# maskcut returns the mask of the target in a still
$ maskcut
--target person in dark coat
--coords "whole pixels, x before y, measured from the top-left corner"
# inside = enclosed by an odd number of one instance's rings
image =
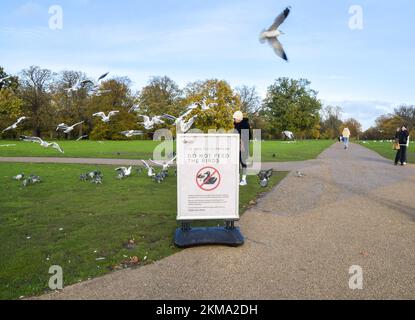
[[[409,133],[406,126],[402,126],[398,134],[398,131],[396,135],[396,140],[399,142],[400,148],[397,152],[395,160],[395,164],[396,166],[400,162],[403,167],[407,164],[407,149],[409,146]]]
[[[249,157],[250,130],[251,129],[249,119],[244,118],[242,111],[236,111],[233,117],[235,129],[239,134],[241,138],[240,164],[242,168],[242,178],[240,184],[242,186],[247,186],[247,166],[246,162]]]

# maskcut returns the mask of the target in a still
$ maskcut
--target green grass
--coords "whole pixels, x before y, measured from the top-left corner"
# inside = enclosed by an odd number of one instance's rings
[[[365,143],[361,142],[359,144],[370,149],[376,152],[382,156],[393,161],[395,160],[396,152],[396,151],[392,149],[392,143],[383,141],[385,142],[376,141],[378,142],[370,141],[366,141]],[[410,142],[410,146],[407,151],[408,164],[409,163],[415,163],[415,142]]]
[[[65,286],[110,272],[110,267],[120,263],[128,256],[148,257],[146,264],[161,259],[178,251],[173,244],[173,235],[177,227],[176,216],[176,177],[169,177],[164,184],[155,184],[145,176],[135,176],[122,181],[116,180],[113,166],[97,166],[104,173],[104,185],[97,185],[79,181],[79,174],[98,168],[84,165],[30,164],[0,164],[0,299],[14,299],[20,297],[38,295],[48,291],[49,267],[53,265],[60,265],[63,269]],[[241,189],[240,206],[242,212],[248,207],[250,202],[263,192],[267,191],[287,175],[283,172],[278,172],[273,177],[269,188],[261,190],[254,176],[249,178],[249,186]],[[40,184],[23,188],[20,182],[12,180],[12,176],[21,172],[40,175],[44,181]],[[123,243],[134,238],[137,246],[131,251],[123,247]],[[104,261],[95,261],[101,257],[106,257]]]
[[[105,141],[101,142],[93,141],[82,141],[78,142],[70,141],[60,141],[59,143],[64,150],[66,154],[61,154],[55,150],[42,148],[37,144],[27,142],[0,140],[0,146],[10,144],[16,146],[0,147],[0,157],[63,157],[86,158],[106,158],[129,159],[148,159],[152,157],[154,148],[161,142],[147,141]],[[303,161],[304,160],[314,159],[323,151],[334,143],[334,141],[328,140],[307,140],[305,141],[297,141],[292,143],[279,141],[268,141],[262,142],[262,162],[268,162]]]

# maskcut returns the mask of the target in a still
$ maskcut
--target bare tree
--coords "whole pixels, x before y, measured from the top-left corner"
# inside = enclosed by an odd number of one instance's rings
[[[28,111],[33,131],[33,135],[40,136],[42,127],[47,127],[47,117],[52,115],[49,108],[51,104],[51,86],[53,78],[53,75],[51,71],[47,69],[42,69],[36,66],[32,66],[27,69],[23,70],[20,78],[21,82],[20,93],[24,103],[24,108]]]
[[[244,85],[240,87],[238,87],[234,90],[239,94],[241,101],[241,108],[243,112],[251,115],[256,114],[260,111],[261,107],[261,100],[257,92],[255,87],[251,87]]]

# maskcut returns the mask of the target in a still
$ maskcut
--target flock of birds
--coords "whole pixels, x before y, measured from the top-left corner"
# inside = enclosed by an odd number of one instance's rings
[[[171,121],[176,127],[178,132],[187,133],[193,126],[198,116],[196,115],[189,118],[194,109],[198,108],[203,112],[207,111],[217,106],[216,102],[208,105],[205,100],[189,106],[184,114],[178,117],[166,114],[152,117],[140,114],[138,116],[143,118],[143,122],[139,123],[147,130],[152,130],[155,126],[163,124],[167,121]],[[278,15],[274,22],[269,28],[262,31],[260,35],[260,43],[268,42],[273,48],[275,53],[284,60],[289,61],[284,49],[278,38],[285,33],[278,29],[283,24],[290,13],[292,7],[287,7],[282,13]],[[169,169],[174,163],[177,157],[173,157],[171,160],[163,162],[152,160],[147,161],[141,160],[148,177],[152,178],[155,182],[160,183],[169,175]],[[65,89],[68,95],[88,86],[91,86],[92,93],[98,96],[111,92],[111,90],[105,90],[101,89],[101,82],[108,76],[109,71],[99,77],[96,81],[90,79],[81,81],[80,79],[72,86]],[[55,149],[64,154],[64,150],[55,142],[47,142],[39,137],[21,136],[21,140],[27,142],[37,143],[42,147]],[[103,176],[99,169],[79,176],[81,181],[90,181],[96,184],[102,184]],[[19,174],[13,178],[18,181],[23,181],[24,186],[41,182],[41,177],[33,175],[26,178],[24,174]],[[95,113],[91,116],[100,118],[102,122],[109,124],[112,117],[116,116],[120,111],[114,110],[108,113],[100,112]],[[118,179],[124,179],[131,176],[133,172],[133,166],[128,167],[122,167],[115,169]],[[56,131],[60,131],[66,134],[70,134],[77,126],[82,125],[85,121],[81,121],[70,126],[64,123],[58,125]],[[261,187],[266,187],[270,178],[272,177],[272,170],[262,171],[258,174]],[[22,116],[16,122],[3,130],[2,133],[12,130],[16,130],[20,124],[29,118]],[[140,130],[127,130],[120,133],[129,138],[145,134]],[[294,140],[294,134],[289,131],[284,131],[283,136],[290,140]],[[129,109],[129,113],[137,113],[141,110],[139,105],[135,105]],[[161,172],[157,172],[148,162],[161,168]],[[0,79],[0,84],[3,83],[12,76],[8,76]],[[79,141],[88,137],[87,135],[82,135],[76,140]],[[138,174],[141,174],[142,168],[137,168]],[[297,172],[298,177],[304,176]]]
[[[27,177],[26,177],[24,173],[22,173],[13,177],[13,180],[20,181],[22,181],[22,186],[25,187],[36,184],[41,183],[41,179],[40,176],[35,175],[31,175]]]

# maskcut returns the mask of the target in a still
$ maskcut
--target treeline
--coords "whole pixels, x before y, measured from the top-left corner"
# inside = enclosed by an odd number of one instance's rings
[[[0,66],[0,79],[8,78],[0,83],[0,130],[8,126],[21,116],[29,117],[18,129],[5,132],[0,137],[16,139],[21,135],[31,135],[53,139],[76,139],[81,136],[88,135],[90,139],[97,140],[128,139],[119,133],[126,130],[145,130],[141,123],[142,119],[138,115],[157,116],[167,114],[178,116],[184,113],[189,105],[196,102],[216,103],[217,107],[204,112],[198,109],[193,112],[198,115],[195,128],[205,131],[212,129],[231,129],[233,125],[232,114],[237,110],[242,110],[250,120],[253,128],[262,129],[263,139],[280,139],[282,131],[292,131],[298,139],[333,139],[337,137],[344,126],[348,126],[356,137],[362,135],[360,123],[354,119],[342,121],[340,107],[324,106],[318,98],[317,91],[311,88],[311,83],[305,79],[279,78],[269,86],[265,99],[260,99],[255,87],[243,86],[233,89],[226,81],[214,79],[192,82],[181,89],[170,77],[152,77],[146,86],[137,91],[132,90],[132,81],[126,77],[106,78],[99,85],[99,91],[91,81],[75,90],[69,90],[81,82],[90,79],[85,73],[78,71],[63,71],[56,73],[40,67],[32,66],[22,71],[17,75],[10,75]],[[81,121],[85,122],[68,135],[56,131],[57,125],[61,123],[71,125]],[[113,110],[121,111],[107,124],[92,115],[101,111],[107,113]],[[166,120],[166,124],[157,127],[138,139],[148,139],[157,128],[171,128],[174,132],[174,126]],[[137,106],[137,112],[128,112],[133,106]]]
[[[415,106],[411,105],[411,106],[404,105],[395,109],[392,113],[380,116],[376,121],[375,126],[370,128],[362,134],[362,139],[367,140],[389,140],[394,138],[397,129],[402,127],[404,125],[408,128],[411,137],[415,139]]]

